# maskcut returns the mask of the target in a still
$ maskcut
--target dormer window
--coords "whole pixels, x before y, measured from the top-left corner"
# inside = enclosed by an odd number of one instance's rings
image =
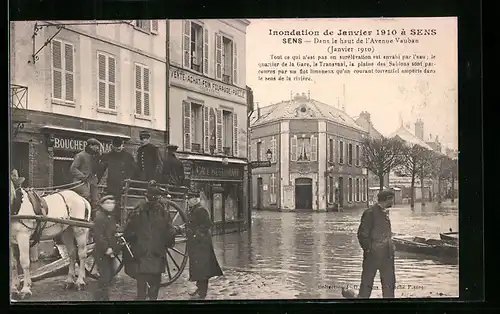
[[[303,114],[304,113],[307,111],[306,107],[301,107],[300,110]]]

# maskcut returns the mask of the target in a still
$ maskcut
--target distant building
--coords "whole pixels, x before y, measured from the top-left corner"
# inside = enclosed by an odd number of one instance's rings
[[[258,209],[303,210],[322,211],[335,208],[336,206],[345,207],[365,206],[366,200],[367,183],[360,159],[362,139],[369,134],[343,111],[334,107],[312,99],[307,95],[296,94],[293,98],[265,107],[256,109],[251,120],[251,135],[250,152],[251,160],[266,160],[266,153],[268,149],[272,152],[271,168],[257,168],[253,170],[253,206]]]
[[[384,136],[374,127],[370,117],[370,113],[366,111],[362,111],[358,117],[354,118],[356,123],[364,129],[368,133],[369,137],[379,139]],[[369,171],[367,176],[368,178],[368,186],[371,188],[375,188],[380,186],[380,181],[378,176]],[[385,186],[389,186],[389,172],[384,176],[383,185]]]

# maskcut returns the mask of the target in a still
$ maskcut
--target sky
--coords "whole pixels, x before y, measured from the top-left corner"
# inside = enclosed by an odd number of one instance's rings
[[[383,135],[388,135],[401,126],[401,119],[404,124],[410,123],[412,131],[415,120],[420,117],[424,122],[424,139],[438,135],[441,143],[447,147],[456,149],[458,145],[458,59],[457,19],[453,17],[446,18],[326,19],[252,19],[247,29],[246,54],[246,84],[253,89],[255,101],[262,107],[285,100],[290,99],[290,93],[310,93],[311,98],[333,106],[344,105],[345,111],[354,118],[362,111],[370,111],[372,123]],[[270,54],[279,55],[330,55],[327,51],[328,46],[343,47],[372,47],[376,54],[386,55],[391,54],[434,54],[435,58],[434,74],[354,74],[346,75],[328,74],[312,75],[313,80],[308,82],[280,81],[258,81],[259,63],[270,62]],[[406,44],[401,43],[360,45],[354,44],[314,44],[314,38],[325,39],[341,38],[335,34],[340,30],[369,30],[373,31],[371,38],[379,39],[396,38],[416,38],[420,43]],[[300,30],[320,31],[320,36],[298,36],[313,42],[300,44],[286,44],[281,41],[290,36],[269,35],[270,28],[275,31]],[[410,29],[436,29],[436,36],[412,36],[408,34]],[[383,30],[406,30],[406,36],[376,36],[376,29]],[[334,31],[334,36],[323,36],[325,30]],[[355,39],[359,36],[343,36],[342,39]]]

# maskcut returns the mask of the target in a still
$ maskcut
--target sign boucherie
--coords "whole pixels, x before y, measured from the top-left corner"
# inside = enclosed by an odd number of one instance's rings
[[[86,145],[86,140],[66,137],[62,137],[54,136],[54,144],[53,148],[56,150],[75,151],[81,151],[85,149]],[[110,151],[112,146],[111,141],[103,141],[102,139],[98,139],[101,143],[101,152],[106,152]]]

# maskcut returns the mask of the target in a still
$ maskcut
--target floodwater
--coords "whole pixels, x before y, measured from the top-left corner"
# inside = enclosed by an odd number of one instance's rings
[[[339,298],[341,287],[349,287],[356,290],[359,284],[361,272],[362,252],[357,239],[356,234],[363,209],[348,210],[338,213],[308,213],[254,212],[252,219],[252,231],[239,234],[227,234],[214,237],[214,243],[220,264],[227,269],[253,270],[282,280],[282,288],[288,291],[296,298],[306,299]],[[397,252],[395,261],[397,286],[396,297],[404,298],[413,297],[459,297],[459,268],[457,264],[452,264],[422,256],[401,253]],[[417,204],[413,212],[406,204],[391,208],[390,213],[393,233],[432,238],[439,238],[439,232],[447,232],[450,228],[458,232],[458,211],[456,206],[431,204],[424,206]],[[379,274],[376,275],[372,297],[381,297]]]

